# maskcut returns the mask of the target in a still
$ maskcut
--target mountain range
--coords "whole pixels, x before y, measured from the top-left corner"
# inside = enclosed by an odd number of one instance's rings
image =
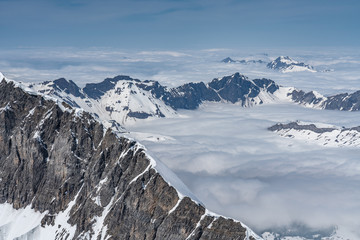
[[[238,105],[242,107],[246,107],[277,102],[294,102],[307,107],[320,109],[350,111],[360,111],[360,90],[353,93],[344,93],[326,97],[315,91],[306,92],[292,87],[284,87],[277,84],[272,80],[264,78],[258,79],[251,79],[239,73],[235,74],[214,79],[208,83],[200,82],[190,82],[177,87],[171,88],[161,85],[158,81],[150,80],[143,81],[122,75],[106,79],[99,83],[89,83],[83,88],[78,87],[75,82],[62,78],[52,81],[34,84],[30,83],[23,83],[22,87],[30,91],[62,101],[75,108],[79,108],[91,113],[107,127],[113,127],[123,132],[122,126],[133,123],[140,119],[167,117],[176,117],[179,109],[195,110],[204,102],[225,102]]]
[[[266,66],[270,69],[276,70],[284,73],[293,72],[303,72],[301,71],[317,72],[317,71],[313,66],[300,62],[294,60],[288,56],[280,56],[270,62],[269,62],[262,60],[235,60],[229,57],[225,58],[226,59],[221,60],[221,62],[226,63],[240,63],[244,64],[259,63],[266,63],[268,64]],[[323,72],[327,72],[332,70],[325,69],[327,70],[322,70]]]
[[[233,60],[232,58],[228,57],[222,60],[221,61],[221,62],[226,63],[239,63],[243,64],[258,63],[266,63],[265,61],[260,59],[258,60],[244,60],[246,59],[240,60]]]

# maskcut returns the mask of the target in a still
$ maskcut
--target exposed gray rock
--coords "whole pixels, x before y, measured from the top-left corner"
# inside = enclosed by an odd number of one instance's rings
[[[330,110],[354,111],[360,111],[360,90],[350,94],[346,93],[339,94],[332,96],[327,97],[316,94],[312,91],[308,92],[307,93],[301,90],[294,90],[288,94],[294,102],[306,105],[311,105],[316,106],[319,108]]]
[[[325,97],[321,96],[317,96],[313,91],[307,92],[307,93],[301,90],[294,90],[290,93],[287,94],[289,95],[294,102],[306,105],[317,105],[321,106],[321,105],[326,99]]]
[[[360,111],[360,91],[357,91],[351,94],[346,93],[328,97],[325,103],[324,102],[325,109],[334,110],[356,111]]]
[[[180,198],[175,188],[171,186],[156,169],[143,148],[135,142],[115,134],[111,130],[107,130],[89,114],[85,112],[78,114],[68,105],[59,106],[54,101],[44,100],[41,96],[28,94],[21,89],[14,87],[13,83],[1,81],[0,89],[0,204],[7,202],[17,209],[29,206],[45,215],[39,224],[44,228],[56,226],[58,213],[68,209],[71,202],[67,223],[77,228],[73,236],[66,226],[57,226],[55,239],[99,239],[106,236],[110,239],[254,239],[255,235],[240,223],[210,214],[203,206],[187,197]]]
[[[246,76],[236,73],[231,76],[227,76],[220,79],[215,79],[209,83],[209,87],[215,90],[219,95],[223,99],[232,103],[235,103],[240,101],[244,104],[247,99],[251,99],[257,97],[261,91],[269,92],[270,93],[274,93],[279,87],[272,80],[266,79],[257,79],[250,81]]]
[[[86,84],[86,85],[83,90],[89,97],[94,99],[98,99],[102,96],[103,96],[105,92],[111,89],[115,86],[118,81],[125,80],[138,81],[140,80],[130,78],[129,76],[120,75],[113,78],[107,78],[103,81],[99,83],[92,83]]]
[[[318,133],[330,132],[336,129],[337,128],[319,128],[314,124],[300,124],[297,122],[291,122],[287,124],[278,123],[268,128],[268,130],[273,131],[277,131],[286,129],[303,130],[309,130]]]

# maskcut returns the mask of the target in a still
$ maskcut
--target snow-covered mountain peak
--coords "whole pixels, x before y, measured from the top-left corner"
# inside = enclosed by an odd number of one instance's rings
[[[29,84],[28,87],[40,93],[48,95],[52,95],[53,94],[58,95],[62,92],[64,92],[64,94],[71,95],[75,97],[85,98],[81,88],[78,87],[72,80],[68,80],[64,78],[60,78],[53,81],[46,81],[39,84]]]
[[[116,84],[120,81],[129,81],[140,82],[140,80],[131,78],[131,77],[124,75],[120,75],[113,78],[106,78],[106,79],[99,83],[87,83],[83,90],[90,98],[96,99],[100,99],[103,94],[107,91],[113,89]]]
[[[269,63],[268,63],[267,67],[271,69],[274,69],[285,73],[286,72],[294,72],[305,71],[316,72],[316,71],[313,67],[302,62],[299,62],[294,60],[288,56],[281,56],[277,58]]]
[[[158,82],[149,80],[145,81],[134,79],[128,76],[121,75],[113,78],[107,78],[103,81],[99,83],[94,83],[86,84],[85,88],[81,89],[72,81],[62,78],[52,81],[47,81],[42,83],[26,85],[33,91],[45,95],[53,97],[68,104],[73,107],[80,108],[92,113],[96,116],[101,116],[103,124],[108,127],[113,125],[114,121],[123,125],[137,120],[135,119],[144,119],[152,117],[170,117],[176,115],[176,111],[165,103],[155,95],[162,91],[155,91],[161,88]]]
[[[176,111],[159,99],[154,97],[152,93],[148,89],[156,82],[150,81],[143,82],[130,79],[129,80],[117,81],[113,88],[103,93],[100,99],[95,100],[101,105],[102,108],[106,110],[112,119],[114,119],[123,124],[131,119],[135,120],[136,118],[143,119],[150,117],[170,117],[176,115]]]
[[[281,56],[279,57],[274,61],[284,62],[282,63],[290,64],[294,63],[295,64],[299,62],[293,60],[293,59],[288,56]]]

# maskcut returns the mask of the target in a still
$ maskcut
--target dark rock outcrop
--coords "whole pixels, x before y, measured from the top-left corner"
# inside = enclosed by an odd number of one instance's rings
[[[235,103],[240,101],[244,104],[247,99],[251,99],[257,97],[262,90],[268,92],[272,93],[279,88],[272,80],[264,79],[257,79],[251,82],[246,76],[236,73],[231,76],[227,76],[220,79],[215,79],[209,83],[209,87],[215,90],[219,95],[223,99],[232,103]]]
[[[232,63],[237,62],[229,57],[228,57],[222,60],[221,61],[221,62],[226,63]]]
[[[268,130],[272,131],[287,130],[293,129],[296,130],[308,130],[316,133],[320,133],[331,132],[335,130],[339,130],[340,134],[342,132],[355,131],[360,133],[360,126],[352,127],[351,128],[347,127],[338,128],[332,127],[318,127],[314,124],[299,124],[299,122],[291,122],[286,124],[278,123],[268,128]]]
[[[360,91],[356,91],[356,92],[350,94],[346,93],[328,97],[324,105],[325,109],[334,110],[355,111],[359,111],[360,109]]]
[[[84,94],[82,93],[80,88],[71,80],[67,81],[66,79],[62,78],[58,79],[53,81],[54,84],[54,88],[57,90],[58,89],[63,91],[68,94],[70,94],[76,97],[85,98]]]
[[[307,105],[311,104],[316,105],[320,104],[327,98],[320,96],[322,97],[317,96],[313,91],[307,92],[305,92],[301,90],[294,90],[290,93],[287,94],[289,95],[294,102]]]
[[[303,130],[307,130],[312,131],[318,133],[330,132],[336,129],[337,128],[319,128],[314,124],[300,124],[297,122],[291,122],[287,124],[285,124],[279,123],[268,128],[268,130],[273,131],[277,131],[286,129]]]
[[[265,61],[261,60],[243,60],[245,59],[241,60],[234,60],[229,57],[226,58],[222,60],[221,61],[221,62],[226,63],[239,63],[243,64],[258,63],[266,63]]]
[[[166,93],[162,99],[164,102],[176,110],[177,109],[196,109],[202,102],[207,101],[213,101],[217,102],[221,100],[220,96],[211,88],[206,86],[203,82],[198,83],[188,83],[176,88],[170,90],[170,92]]]
[[[0,204],[9,203],[17,210],[28,206],[43,214],[43,218],[39,224],[42,230],[56,225],[55,239],[118,239],[255,239],[253,234],[239,222],[212,215],[200,204],[187,197],[180,198],[176,189],[167,182],[161,172],[157,171],[154,161],[149,158],[143,148],[135,142],[117,135],[111,131],[107,130],[89,114],[85,112],[77,112],[67,105],[59,105],[52,101],[44,100],[41,96],[28,94],[21,89],[14,87],[13,83],[2,81],[0,87]],[[64,224],[60,225],[58,215],[63,211],[68,212],[67,223],[77,229],[72,233]]]
[[[294,90],[288,94],[294,102],[306,105],[311,105],[316,106],[323,109],[331,110],[354,111],[360,111],[360,90],[350,94],[346,93],[339,94],[332,96],[326,97],[319,95],[315,94],[313,91],[307,92],[300,90]]]
[[[129,80],[137,82],[141,81],[139,80],[130,78],[129,76],[120,75],[113,78],[107,78],[103,81],[99,83],[88,83],[83,89],[84,93],[86,93],[90,98],[97,99],[101,98],[105,93],[107,91],[114,88],[114,87],[118,81],[125,80]]]

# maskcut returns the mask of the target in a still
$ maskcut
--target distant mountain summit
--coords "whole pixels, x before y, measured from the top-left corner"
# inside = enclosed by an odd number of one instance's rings
[[[226,58],[222,60],[221,61],[221,62],[226,63],[235,63],[236,61],[229,57]]]
[[[235,60],[229,57],[226,58],[222,60],[221,61],[221,62],[226,63],[239,63],[243,64],[258,63],[266,63],[265,61],[261,60],[245,60],[247,59],[239,60]]]
[[[277,70],[285,73],[286,72],[296,72],[305,71],[316,72],[316,71],[313,67],[302,62],[298,62],[292,59],[288,56],[281,56],[279,57],[267,64],[267,67],[271,69]]]

